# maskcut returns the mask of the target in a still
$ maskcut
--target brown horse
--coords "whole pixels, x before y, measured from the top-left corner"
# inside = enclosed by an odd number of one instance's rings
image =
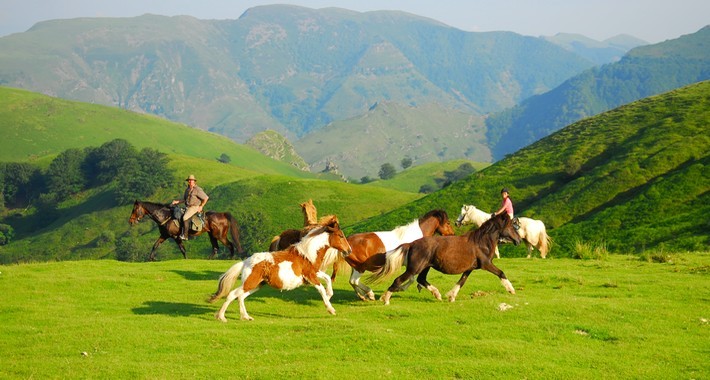
[[[503,238],[512,240],[517,246],[521,239],[510,218],[505,212],[483,223],[480,228],[470,231],[462,236],[435,236],[423,238],[408,244],[404,244],[386,254],[386,262],[379,272],[374,273],[370,280],[378,281],[392,274],[401,267],[403,262],[407,261],[405,272],[394,280],[392,284],[380,299],[387,305],[393,292],[405,290],[415,275],[419,290],[423,287],[429,290],[440,301],[441,295],[436,287],[427,282],[426,277],[431,267],[444,274],[463,274],[452,290],[447,293],[448,300],[453,302],[472,271],[476,269],[484,269],[498,276],[508,292],[515,294],[514,288],[503,272],[492,263],[499,239]]]
[[[179,223],[173,218],[170,205],[136,200],[129,221],[130,225],[135,225],[147,214],[159,227],[160,236],[154,244],[149,257],[150,262],[155,260],[155,252],[162,243],[169,238],[174,239],[180,250],[184,258],[186,258],[186,251],[182,239],[179,238],[180,228]],[[234,257],[235,253],[235,243],[238,253],[241,255],[243,251],[239,238],[239,227],[237,222],[229,212],[219,212],[207,211],[204,218],[205,223],[201,231],[189,231],[189,237],[195,237],[200,235],[205,232],[209,233],[210,240],[213,250],[210,259],[215,257],[219,251],[218,241],[228,248],[230,252],[230,258]],[[232,241],[229,240],[228,234],[231,235]]]
[[[317,218],[317,210],[311,199],[308,201],[300,204],[304,218],[304,228],[300,229],[288,229],[284,231],[279,235],[275,236],[272,240],[269,247],[269,251],[275,251],[282,250],[295,243],[301,240],[311,229],[319,226]]]
[[[327,260],[328,251],[342,252],[345,256],[350,253],[351,247],[340,228],[336,217],[333,217],[328,225],[318,227],[313,229],[299,242],[282,251],[255,253],[245,260],[236,263],[220,277],[217,290],[208,301],[212,302],[226,295],[226,300],[216,315],[217,319],[226,322],[225,313],[230,303],[238,298],[240,307],[240,316],[242,320],[254,320],[248,315],[244,302],[247,297],[260,289],[263,284],[267,284],[276,289],[285,290],[291,290],[306,284],[311,284],[319,291],[328,312],[334,315],[335,311],[330,302],[333,292],[329,276],[319,269]],[[242,280],[241,286],[231,291],[232,287],[240,275]],[[325,280],[327,287],[323,286],[319,279]]]
[[[449,221],[448,214],[443,210],[438,209],[430,211],[420,218],[406,225],[398,227],[391,231],[359,233],[348,236],[348,240],[353,250],[351,254],[343,258],[352,268],[352,271],[349,282],[361,300],[375,300],[375,295],[371,288],[359,282],[360,277],[367,271],[378,271],[385,263],[385,252],[391,250],[404,243],[408,243],[423,237],[432,236],[437,232],[442,235],[454,235],[454,231]],[[338,265],[333,266],[332,280],[336,278]]]

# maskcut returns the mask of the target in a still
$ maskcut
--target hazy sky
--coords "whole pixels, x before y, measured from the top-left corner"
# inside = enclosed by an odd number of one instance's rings
[[[288,1],[238,0],[0,0],[0,36],[25,31],[37,22],[45,20],[84,17],[131,17],[149,13],[169,16],[180,15],[190,15],[200,19],[236,19],[247,9],[254,6],[274,3],[299,5],[311,8],[338,7],[362,12],[376,10],[400,10],[431,18],[466,31],[510,31],[529,36],[553,35],[559,32],[576,33],[598,40],[602,40],[621,34],[628,34],[652,43],[673,39],[685,34],[694,33],[704,26],[710,24],[710,0],[453,0],[298,0]]]

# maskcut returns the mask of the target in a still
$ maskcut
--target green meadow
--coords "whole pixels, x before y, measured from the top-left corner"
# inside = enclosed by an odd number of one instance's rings
[[[69,261],[0,266],[0,378],[140,378],[165,379],[226,378],[253,379],[288,378],[334,379],[408,378],[429,379],[507,378],[568,379],[705,379],[710,377],[710,252],[667,255],[663,263],[624,255],[611,255],[602,260],[500,258],[495,261],[516,286],[516,295],[507,294],[496,277],[489,273],[475,270],[454,303],[437,301],[426,291],[419,293],[413,287],[392,297],[390,306],[357,300],[344,275],[336,279],[332,301],[338,315],[328,315],[316,290],[309,286],[286,292],[265,288],[245,300],[254,321],[239,321],[237,303],[231,304],[225,324],[213,319],[223,300],[210,304],[205,301],[216,288],[218,276],[233,263],[226,260],[171,260],[153,263],[129,263],[110,260]],[[442,291],[446,292],[459,278],[432,271],[428,279]],[[378,297],[389,283],[374,285]]]

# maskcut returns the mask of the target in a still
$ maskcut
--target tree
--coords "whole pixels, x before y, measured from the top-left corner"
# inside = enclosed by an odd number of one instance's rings
[[[126,140],[122,139],[115,139],[102,145],[98,148],[88,150],[85,162],[85,167],[86,177],[93,181],[94,185],[103,185],[111,182],[132,165],[130,161],[136,159],[137,153],[136,149]]]
[[[412,165],[413,161],[411,157],[407,156],[406,156],[402,159],[401,163],[401,167],[404,169],[405,169],[409,168]]]
[[[393,165],[389,163],[386,163],[381,166],[379,173],[379,177],[383,180],[387,180],[390,179],[394,177],[396,173],[396,169]]]
[[[62,200],[81,191],[85,188],[87,181],[82,168],[86,155],[84,151],[74,148],[61,152],[51,163],[45,175],[47,183],[47,190],[58,200]]]
[[[219,156],[218,161],[226,164],[231,162],[231,160],[230,156],[225,153],[222,153],[220,157]]]
[[[42,193],[45,188],[44,178],[38,167],[29,163],[17,163],[12,162],[0,164],[0,169],[2,172],[2,190],[5,206],[14,207],[24,207],[28,205]]]
[[[118,204],[128,204],[132,202],[136,199],[147,197],[155,193],[158,188],[168,186],[175,181],[172,173],[168,168],[168,160],[167,155],[151,148],[145,148],[132,159],[125,159],[121,172],[115,180],[122,185],[116,187],[116,200]]]

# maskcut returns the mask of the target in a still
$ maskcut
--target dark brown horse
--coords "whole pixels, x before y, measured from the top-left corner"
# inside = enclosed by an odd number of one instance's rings
[[[352,248],[352,253],[342,259],[353,268],[349,281],[357,296],[363,300],[375,300],[375,295],[371,288],[359,282],[360,277],[367,271],[378,271],[385,263],[385,252],[393,249],[404,243],[408,243],[420,238],[432,236],[436,233],[443,235],[455,235],[447,214],[444,210],[436,209],[430,211],[420,218],[406,225],[398,227],[391,231],[386,231],[359,233],[348,236],[348,240]],[[333,268],[331,279],[334,280],[337,274],[337,263]]]
[[[476,269],[484,269],[498,276],[508,292],[515,294],[514,288],[503,272],[492,263],[499,239],[509,239],[517,245],[521,240],[510,218],[505,212],[483,223],[480,228],[470,231],[462,236],[438,236],[426,237],[408,244],[404,244],[386,254],[386,264],[369,279],[373,281],[378,281],[392,274],[400,268],[405,259],[407,260],[405,272],[394,280],[392,284],[380,299],[387,305],[393,292],[405,290],[415,275],[419,290],[423,287],[429,290],[440,301],[441,295],[436,287],[427,282],[426,276],[431,268],[445,274],[463,274],[452,290],[447,293],[448,300],[453,302],[472,271]]]
[[[147,214],[159,227],[160,236],[154,244],[149,257],[150,262],[155,260],[155,252],[162,243],[169,238],[174,239],[180,250],[184,258],[186,258],[186,251],[182,239],[179,238],[180,226],[173,217],[170,205],[136,200],[129,221],[130,225],[135,225]],[[206,211],[204,218],[205,223],[201,231],[189,231],[189,237],[195,237],[207,232],[209,235],[213,250],[210,259],[215,257],[219,251],[218,241],[228,248],[230,252],[230,258],[235,257],[235,243],[238,253],[241,255],[243,251],[239,238],[239,227],[237,222],[229,212],[220,212]],[[228,234],[231,235],[232,241],[229,240]]]

